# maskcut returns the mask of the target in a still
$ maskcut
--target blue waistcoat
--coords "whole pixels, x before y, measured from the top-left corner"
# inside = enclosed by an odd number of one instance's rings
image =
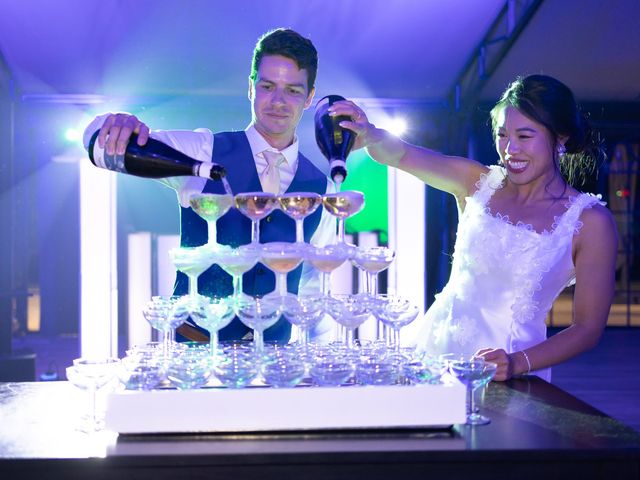
[[[252,152],[245,132],[222,132],[214,135],[214,145],[212,161],[225,167],[229,183],[234,194],[238,193],[262,191]],[[251,221],[233,207],[217,221],[217,243],[234,247],[251,242]],[[297,170],[287,192],[307,192],[326,193],[327,177],[299,152]],[[275,210],[260,222],[260,241],[264,243],[278,241],[295,242],[295,221],[279,210]],[[207,243],[207,223],[190,208],[181,207],[181,247],[199,246]],[[198,277],[198,293],[207,296],[227,296],[233,294],[232,277],[216,265],[214,265]],[[275,275],[259,262],[255,267],[243,275],[243,292],[253,296],[261,296],[275,290]],[[289,341],[291,328],[289,323],[283,316],[277,323],[264,332],[264,339],[268,341]],[[236,317],[230,324],[219,332],[219,340],[239,340],[251,330]],[[309,242],[319,223],[321,215],[321,207],[304,220],[304,240]],[[301,265],[287,275],[287,291],[297,294],[302,269]],[[174,292],[175,296],[188,293],[188,277],[178,271]],[[207,193],[225,193],[221,182],[208,181],[203,191]]]

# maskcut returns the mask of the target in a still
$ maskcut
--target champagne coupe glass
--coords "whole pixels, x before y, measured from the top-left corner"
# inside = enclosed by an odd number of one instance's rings
[[[208,241],[207,246],[216,250],[220,246],[217,242],[217,220],[225,214],[226,214],[233,204],[233,195],[226,194],[200,193],[192,195],[189,200],[192,209],[207,222],[208,232]]]
[[[260,259],[263,251],[256,245],[252,244],[242,245],[235,249],[231,249],[221,252],[217,256],[217,263],[223,270],[233,277],[234,298],[239,298],[243,292],[243,287],[242,282],[243,278],[243,274],[253,268]]]
[[[260,220],[270,214],[278,206],[278,200],[275,194],[264,192],[248,192],[235,195],[234,200],[235,205],[238,210],[252,221],[252,226],[251,243],[256,244],[260,243],[259,239],[260,235],[259,224]]]
[[[271,242],[263,245],[262,252],[261,262],[276,274],[276,286],[275,291],[276,295],[283,297],[287,295],[287,274],[299,266],[306,257],[309,245],[296,243],[278,242]]]
[[[178,356],[176,356],[168,366],[166,374],[168,381],[179,390],[184,390],[197,389],[203,386],[207,383],[212,372],[213,363],[212,358],[208,356],[206,350],[191,347],[187,349]]]
[[[305,218],[313,213],[319,207],[322,202],[322,195],[312,192],[296,192],[279,195],[278,200],[281,210],[290,217],[295,220],[296,226],[296,243],[304,243],[303,222]]]
[[[365,272],[367,276],[367,294],[374,296],[378,294],[377,279],[379,273],[387,269],[391,264],[395,258],[395,251],[390,248],[379,246],[373,247],[357,247],[354,255],[352,261],[354,265]]]
[[[345,243],[344,220],[358,213],[364,208],[365,202],[363,193],[358,191],[345,191],[343,192],[325,194],[323,197],[323,206],[329,213],[338,218],[338,242]]]
[[[281,304],[278,297],[252,297],[244,295],[234,301],[235,313],[244,324],[253,330],[253,339],[257,358],[260,359],[264,352],[264,340],[263,331],[274,325],[280,317],[282,312]]]
[[[390,248],[379,246],[373,247],[357,247],[352,260],[353,265],[366,273],[366,291],[369,296],[376,296],[378,293],[378,274],[388,268],[395,258],[395,251]],[[377,318],[377,333],[376,338],[379,340],[383,339],[386,341],[388,337],[385,325]]]
[[[90,399],[91,407],[88,415],[82,419],[79,429],[85,432],[93,432],[101,430],[104,426],[104,420],[97,410],[97,391],[106,385],[116,377],[118,367],[120,363],[119,359],[110,357],[103,358],[79,358],[73,360],[73,365],[66,369],[67,378],[73,385],[82,390],[88,392]]]
[[[419,308],[407,299],[398,296],[380,295],[373,300],[373,312],[377,319],[393,330],[393,345],[396,356],[399,356],[401,352],[400,343],[400,330],[415,320],[419,313]]]
[[[227,297],[223,298],[217,297],[209,298],[207,303],[203,304],[201,309],[196,312],[191,312],[191,316],[196,324],[209,332],[210,336],[209,345],[210,356],[214,359],[217,355],[218,345],[218,331],[226,326],[232,321],[235,316],[234,304],[234,300]]]
[[[331,301],[325,303],[326,312],[338,323],[344,327],[346,331],[345,343],[348,350],[353,350],[354,344],[355,330],[368,319],[372,312],[372,305],[370,299],[366,295],[360,294],[351,295],[349,294],[332,295]]]
[[[479,387],[486,384],[492,379],[496,372],[497,364],[485,361],[480,357],[471,355],[467,358],[460,358],[448,361],[450,373],[466,386],[467,393],[466,400],[467,419],[466,425],[481,425],[490,423],[490,419],[475,412],[474,395],[474,390]]]
[[[498,365],[492,362],[485,361],[485,368],[481,379],[473,382],[473,391],[471,401],[470,412],[468,420],[475,425],[482,425],[490,423],[491,420],[487,417],[479,413],[479,409],[476,404],[476,391],[486,386],[495,376]]]
[[[321,272],[321,291],[324,296],[330,296],[330,283],[331,273],[336,269],[342,265],[345,261],[353,256],[355,251],[354,247],[343,243],[339,243],[320,247],[311,247],[307,253],[307,261],[315,268]]]
[[[309,331],[317,325],[321,320],[324,314],[324,299],[322,295],[290,295],[285,297],[283,303],[283,314],[290,323],[297,326],[300,331],[301,345],[304,357],[308,357],[309,347]]]
[[[165,362],[169,359],[169,352],[171,352],[175,329],[185,321],[188,316],[188,311],[178,304],[180,296],[154,296],[145,306],[142,313],[144,317],[151,326],[162,334],[162,357]]]
[[[195,299],[198,295],[198,288],[197,281],[198,277],[214,263],[215,257],[212,251],[204,246],[198,247],[182,247],[174,248],[169,251],[170,258],[177,270],[187,275],[189,282],[189,296]]]

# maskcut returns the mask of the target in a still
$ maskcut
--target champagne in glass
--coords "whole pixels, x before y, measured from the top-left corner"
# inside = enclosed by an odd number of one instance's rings
[[[335,183],[338,191],[347,174],[346,164],[347,158],[353,146],[356,134],[352,131],[339,126],[339,123],[344,120],[352,120],[347,116],[330,116],[328,110],[331,105],[335,102],[345,100],[344,97],[337,95],[328,95],[318,101],[314,117],[316,142],[322,153],[330,164],[330,177]]]
[[[324,296],[330,295],[330,283],[331,273],[339,267],[348,259],[352,257],[354,253],[354,247],[341,243],[319,247],[314,247],[310,249],[307,255],[307,261],[315,268],[320,271],[322,279],[321,282],[321,291]]]
[[[338,241],[345,244],[344,235],[344,220],[358,213],[364,208],[365,202],[363,193],[358,191],[346,191],[344,192],[325,194],[323,197],[323,206],[329,213],[338,219]]]
[[[218,250],[219,246],[217,242],[217,220],[225,214],[226,214],[233,204],[233,196],[229,194],[222,194],[202,193],[191,196],[189,201],[192,209],[207,222],[208,230],[208,241],[207,246]]]
[[[234,199],[235,205],[238,210],[252,221],[252,228],[251,243],[255,244],[259,244],[259,221],[271,213],[277,206],[277,195],[265,192],[248,192],[235,195]]]
[[[296,223],[296,243],[304,243],[303,223],[304,219],[315,211],[322,202],[322,195],[312,192],[295,192],[281,195],[278,198],[281,210],[290,217],[294,219]]]
[[[367,293],[373,296],[377,295],[378,291],[377,284],[377,278],[379,273],[388,268],[395,258],[395,251],[386,247],[377,246],[375,247],[358,247],[355,252],[352,261],[354,265],[364,271],[367,275]]]
[[[282,297],[287,296],[287,287],[286,280],[287,274],[299,266],[306,257],[307,249],[305,244],[281,242],[271,242],[263,245],[261,262],[276,274],[276,294]]]

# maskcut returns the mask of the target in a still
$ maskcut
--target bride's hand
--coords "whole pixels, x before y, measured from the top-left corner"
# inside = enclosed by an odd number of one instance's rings
[[[371,124],[363,110],[353,102],[348,100],[345,100],[336,102],[329,107],[329,114],[332,116],[346,116],[351,118],[351,120],[342,120],[339,125],[356,133],[356,136],[353,149],[356,150],[367,146],[381,139],[381,131]]]
[[[486,361],[498,364],[497,365],[496,373],[493,380],[500,381],[509,380],[513,374],[513,364],[510,355],[503,349],[484,348],[477,351],[475,355],[482,357]]]

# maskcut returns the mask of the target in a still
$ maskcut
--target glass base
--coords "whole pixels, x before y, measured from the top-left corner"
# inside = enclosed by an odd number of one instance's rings
[[[100,417],[93,417],[88,414],[87,415],[83,415],[75,426],[76,430],[83,433],[91,433],[101,431],[104,429],[105,425],[104,418]]]
[[[466,424],[469,425],[485,425],[490,423],[491,422],[490,418],[487,417],[478,413],[472,413],[468,415],[467,414],[467,419]]]

